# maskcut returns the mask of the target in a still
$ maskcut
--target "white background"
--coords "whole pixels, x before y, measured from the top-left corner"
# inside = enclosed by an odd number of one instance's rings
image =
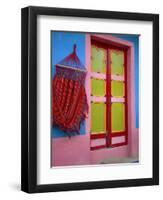
[[[38,0],[25,1],[17,0],[18,1],[10,0],[1,1],[0,14],[0,59],[0,114],[0,164],[0,199],[49,199],[47,200],[55,199],[69,199],[73,200],[80,199],[97,199],[106,198],[123,199],[127,200],[132,198],[132,200],[145,198],[152,199],[162,199],[163,194],[162,175],[160,171],[160,186],[148,187],[126,188],[83,191],[38,194],[30,195],[20,192],[20,129],[20,103],[21,103],[20,99],[21,95],[20,91],[21,87],[20,52],[21,37],[20,36],[20,8],[29,5],[50,6],[76,8],[100,9],[121,11],[142,12],[148,12],[159,13],[163,12],[163,7],[160,0],[151,1],[141,0],[132,1],[128,0],[118,1],[114,0],[114,1],[105,0],[101,1],[97,0],[84,1],[68,0],[70,1],[62,0],[48,0],[44,1]],[[163,123],[161,123],[161,119],[163,119],[163,103],[160,106],[160,142],[162,139],[161,133],[163,130]],[[162,20],[162,14],[160,17],[160,35],[163,35]],[[163,74],[163,70],[161,67],[162,61],[160,58],[160,78]],[[163,102],[163,91],[160,90],[160,102]],[[163,165],[163,158],[160,157],[160,170]],[[163,146],[160,144],[160,154],[163,152]],[[160,82],[160,87],[163,88],[163,78]],[[160,45],[162,40],[160,39]],[[160,56],[162,53],[160,50]]]

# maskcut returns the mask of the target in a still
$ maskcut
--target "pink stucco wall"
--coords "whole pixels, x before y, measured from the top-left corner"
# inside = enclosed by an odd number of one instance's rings
[[[129,48],[128,53],[128,63],[127,70],[128,78],[127,76],[128,84],[128,145],[112,148],[108,148],[91,151],[90,148],[90,115],[91,111],[90,102],[91,101],[90,96],[90,78],[91,70],[90,72],[91,60],[91,35],[86,33],[86,59],[87,75],[85,84],[89,107],[89,113],[86,119],[86,133],[83,135],[73,137],[70,139],[65,137],[59,138],[52,138],[52,166],[64,166],[71,165],[96,164],[100,163],[104,160],[110,158],[116,157],[120,158],[127,157],[138,157],[139,148],[138,141],[138,135],[139,130],[135,128],[135,87],[134,82],[135,84],[134,77],[134,48],[132,43],[122,40],[112,36],[106,35],[93,35],[100,40],[110,41],[114,44],[119,43],[117,44],[128,46]]]
[[[52,159],[52,166],[72,165],[77,165],[88,164],[89,160],[90,160],[90,156],[89,152],[88,152],[90,148],[89,139],[88,135],[80,135],[82,136],[78,136],[71,138],[64,137],[60,138],[53,138],[52,141],[52,150],[53,154]]]

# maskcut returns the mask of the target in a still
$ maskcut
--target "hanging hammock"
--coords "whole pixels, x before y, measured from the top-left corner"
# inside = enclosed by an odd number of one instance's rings
[[[87,99],[84,84],[86,75],[86,71],[85,68],[81,62],[76,54],[76,45],[74,45],[74,49],[72,53],[56,65],[56,73],[53,80],[52,87],[52,114],[53,126],[57,126],[58,127],[65,132],[66,136],[67,135],[70,137],[73,133],[80,134],[80,126],[81,124],[84,120],[87,115],[88,111]]]

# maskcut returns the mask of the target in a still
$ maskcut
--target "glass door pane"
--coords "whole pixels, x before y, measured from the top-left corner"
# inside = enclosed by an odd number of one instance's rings
[[[97,46],[92,45],[91,51],[92,55],[92,71],[95,72],[104,73],[105,75],[106,71],[106,60],[107,54],[106,50],[102,48],[98,48]]]
[[[94,134],[105,133],[106,131],[106,104],[104,103],[91,103],[91,133]]]
[[[113,80],[112,82],[111,80],[111,92],[112,96],[117,97],[122,97],[125,95],[124,91],[125,93],[124,87],[124,83],[121,81],[117,81]]]
[[[117,75],[121,75],[121,77],[124,73],[124,52],[122,51],[114,50],[110,50],[111,66],[111,74]]]
[[[93,79],[92,77],[91,82],[91,92],[92,96],[105,96],[106,94],[106,81],[101,79]]]
[[[112,133],[116,132],[120,132],[125,131],[125,107],[124,103],[112,103],[111,110],[111,123],[112,121],[111,125]]]

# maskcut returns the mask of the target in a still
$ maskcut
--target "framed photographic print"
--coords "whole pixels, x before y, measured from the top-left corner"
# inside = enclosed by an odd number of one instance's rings
[[[22,190],[29,193],[74,190],[153,185],[159,185],[159,16],[155,14],[133,13],[104,11],[41,7],[30,7],[22,8],[22,119],[22,175]]]

